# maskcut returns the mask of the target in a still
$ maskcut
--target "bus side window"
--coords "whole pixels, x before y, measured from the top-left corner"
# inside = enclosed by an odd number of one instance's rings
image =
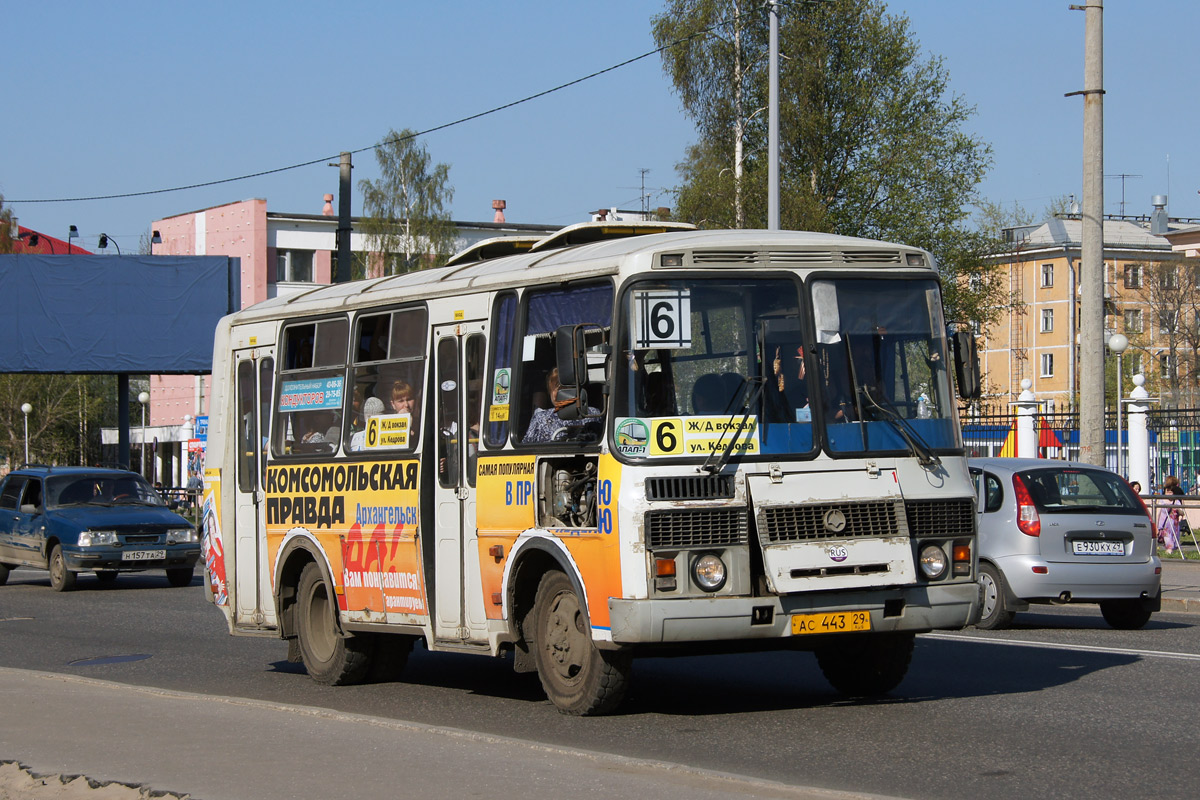
[[[599,283],[575,283],[562,287],[528,291],[526,326],[522,336],[523,347],[518,426],[513,436],[519,440],[527,437],[536,409],[551,410],[550,377],[556,365],[554,333],[564,326],[585,324],[595,331],[595,338],[607,338],[612,322],[613,287],[609,282]],[[566,438],[578,438],[585,429],[599,429],[598,418],[593,422],[581,426],[573,425]],[[596,431],[588,430],[590,436]]]
[[[269,429],[272,433],[272,449],[276,456],[335,453],[341,436],[345,381],[345,368],[348,333],[348,320],[341,317],[288,326],[283,333],[279,400]],[[256,408],[252,398],[246,409],[253,412]]]
[[[344,422],[345,431],[343,440],[348,453],[377,449],[412,450],[419,440],[427,331],[425,307],[418,307],[360,315],[355,322],[355,354]],[[408,417],[409,426],[406,437],[391,436],[388,440],[367,442],[366,430],[369,418],[378,415]]]
[[[490,447],[502,447],[508,438],[509,422],[509,413],[512,407],[513,346],[515,339],[515,321],[517,306],[516,294],[509,292],[497,297],[493,314],[492,331],[492,345],[493,349],[488,404],[488,413],[485,440]]]

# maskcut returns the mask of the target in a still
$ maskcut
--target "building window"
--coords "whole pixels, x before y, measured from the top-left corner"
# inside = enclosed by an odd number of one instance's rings
[[[1143,318],[1141,309],[1126,309],[1124,313],[1125,329],[1127,333],[1139,333],[1143,332]]]
[[[1054,263],[1043,263],[1041,266],[1041,285],[1043,288],[1048,287],[1052,287],[1054,284]]]
[[[1054,314],[1053,309],[1043,309],[1041,313],[1041,326],[1040,330],[1044,333],[1053,331],[1054,323],[1053,314]]]
[[[1171,376],[1172,360],[1170,354],[1165,353],[1158,356],[1160,377],[1168,380]]]
[[[1053,354],[1046,353],[1041,355],[1041,377],[1052,377],[1054,373],[1053,370]]]
[[[278,250],[277,255],[277,265],[276,282],[313,282],[313,268],[314,250]]]
[[[1159,334],[1168,334],[1176,330],[1178,325],[1178,316],[1179,312],[1176,310],[1163,310],[1159,312]]]
[[[1142,266],[1139,264],[1127,264],[1124,268],[1124,287],[1127,289],[1140,289],[1142,285]]]
[[[1178,278],[1177,269],[1173,266],[1164,265],[1161,265],[1160,282],[1161,289],[1169,291],[1174,290],[1178,288]]]

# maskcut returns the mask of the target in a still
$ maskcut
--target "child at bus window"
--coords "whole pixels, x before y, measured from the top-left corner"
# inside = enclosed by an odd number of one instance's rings
[[[416,392],[412,386],[403,380],[396,380],[393,385],[390,394],[390,404],[392,413],[406,413],[411,415],[415,418],[418,405]]]

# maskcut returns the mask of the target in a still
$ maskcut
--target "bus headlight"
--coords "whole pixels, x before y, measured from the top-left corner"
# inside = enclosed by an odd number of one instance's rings
[[[939,544],[927,544],[920,549],[919,562],[922,573],[926,579],[935,580],[942,578],[946,573],[948,565],[948,560],[945,552]]]
[[[691,568],[693,581],[701,590],[708,592],[715,592],[722,588],[726,581],[727,575],[727,569],[725,563],[717,556],[713,554],[704,554],[695,559]]]

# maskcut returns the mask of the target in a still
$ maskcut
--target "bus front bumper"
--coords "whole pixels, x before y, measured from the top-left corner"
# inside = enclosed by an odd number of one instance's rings
[[[845,612],[867,612],[870,616],[870,630],[876,632],[920,632],[941,629],[960,629],[978,620],[980,605],[979,585],[973,581],[934,585],[911,586],[859,592],[815,593],[803,595],[756,597],[719,597],[672,599],[633,599],[611,598],[609,602],[612,641],[616,644],[668,643],[788,638],[793,636],[792,618],[799,614]]]

